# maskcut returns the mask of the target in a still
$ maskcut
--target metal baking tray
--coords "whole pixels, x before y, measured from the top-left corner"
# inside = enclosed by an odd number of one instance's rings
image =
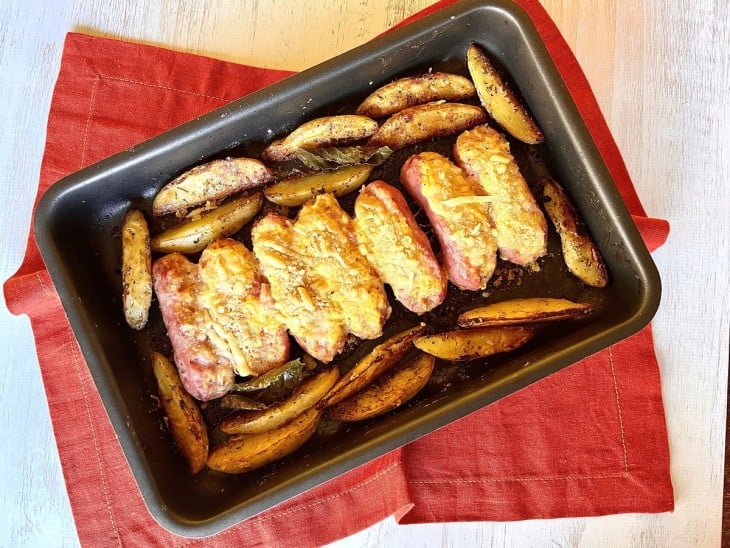
[[[215,533],[479,409],[640,330],[653,317],[660,300],[660,280],[652,260],[554,64],[528,15],[508,0],[465,1],[381,37],[365,45],[226,106],[67,177],[52,186],[42,198],[35,214],[35,235],[42,254],[137,483],[153,516],[167,529],[184,536],[203,536]],[[513,150],[530,184],[547,171],[562,183],[583,216],[607,264],[611,281],[602,291],[586,287],[571,278],[561,261],[556,235],[551,231],[548,257],[540,273],[524,273],[501,263],[490,291],[492,298],[530,295],[559,296],[593,302],[599,311],[585,320],[551,327],[523,348],[483,362],[457,366],[439,363],[433,382],[404,407],[379,418],[317,434],[295,454],[261,470],[233,477],[206,470],[191,479],[162,424],[162,413],[155,399],[150,352],[166,344],[165,330],[154,303],[149,328],[139,333],[127,328],[122,315],[119,230],[123,215],[133,205],[149,212],[151,199],[166,182],[194,165],[219,156],[256,153],[265,142],[316,116],[348,111],[377,86],[400,76],[434,69],[466,73],[465,51],[472,41],[482,45],[510,77],[546,135],[545,143],[533,148],[513,142]],[[466,306],[489,301],[481,292],[460,292],[451,286],[447,303],[419,319],[395,305],[392,319],[386,324],[385,336],[421,320],[440,330],[453,325],[456,314]],[[412,149],[395,156],[373,175],[397,184],[397,165]],[[414,148],[448,151],[449,141],[441,139]],[[367,352],[377,340],[357,347],[350,357]]]

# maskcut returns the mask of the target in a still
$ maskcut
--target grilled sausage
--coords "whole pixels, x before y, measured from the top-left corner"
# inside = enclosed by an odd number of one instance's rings
[[[363,188],[355,202],[355,226],[357,238],[361,251],[375,268],[382,280],[391,287],[396,298],[408,309],[418,314],[429,311],[442,303],[446,295],[447,281],[445,273],[438,262],[426,235],[418,225],[402,194],[394,187],[382,181],[374,181]]]
[[[471,290],[484,289],[496,268],[496,253],[497,245],[492,222],[489,212],[489,199],[475,182],[466,177],[462,170],[440,154],[432,152],[424,152],[410,157],[403,165],[400,175],[401,180],[411,196],[425,211],[440,243],[443,259],[450,281],[462,289]]]
[[[174,360],[179,372],[181,380],[187,392],[198,400],[205,401],[220,397],[227,393],[234,383],[234,371],[232,362],[228,356],[224,345],[209,328],[210,317],[206,310],[200,306],[197,296],[203,289],[198,266],[179,253],[171,253],[155,261],[153,268],[154,286],[162,316],[174,353]]]
[[[340,207],[335,197],[330,194],[322,194],[302,207],[295,222],[278,214],[269,213],[252,228],[253,249],[270,284],[276,306],[290,332],[304,350],[321,361],[329,362],[343,349],[348,333],[364,339],[372,339],[381,335],[383,324],[391,312],[382,281],[358,249],[352,220]]]
[[[510,152],[509,144],[502,134],[486,125],[482,125],[458,135],[454,148],[454,154],[457,164],[462,168],[469,178],[482,188],[484,194],[492,197],[490,212],[495,227],[500,257],[521,266],[533,265],[535,261],[546,253],[547,243],[547,226],[544,216]]]
[[[231,239],[221,239],[215,241],[204,250],[199,261],[200,273],[204,288],[198,297],[201,305],[209,312],[212,321],[210,327],[226,342],[237,374],[243,376],[258,375],[287,362],[290,347],[288,334],[275,309],[268,283],[263,279],[255,256],[241,243]]]

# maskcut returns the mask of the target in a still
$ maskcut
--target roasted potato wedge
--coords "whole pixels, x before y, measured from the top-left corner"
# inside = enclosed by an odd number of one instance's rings
[[[490,327],[470,329],[460,329],[416,338],[413,343],[417,348],[438,358],[450,361],[467,361],[513,350],[524,344],[533,336],[534,330],[528,327],[518,326],[511,326],[507,327]]]
[[[313,407],[305,411],[288,423],[276,429],[257,434],[242,434],[233,436],[210,451],[207,464],[209,468],[229,474],[238,474],[253,470],[290,454],[299,448],[315,433],[321,418],[322,413]]]
[[[194,398],[187,393],[183,387],[176,366],[162,354],[156,352],[152,355],[154,376],[157,382],[160,397],[160,401],[166,416],[168,426],[176,445],[187,461],[189,470],[193,474],[199,472],[206,464],[208,458],[209,444],[208,434],[205,422]]]
[[[543,203],[545,210],[555,227],[560,239],[563,258],[568,270],[579,279],[588,285],[596,287],[605,287],[608,282],[608,273],[602,258],[595,244],[586,229],[579,214],[562,188],[555,180],[549,178],[544,180],[543,193]]]
[[[484,50],[478,44],[471,44],[467,51],[467,65],[481,103],[492,118],[508,133],[514,137],[528,144],[536,144],[542,142],[544,138],[542,132],[530,114],[507,84],[489,59]]]
[[[366,386],[379,377],[401,360],[412,349],[412,341],[426,331],[426,325],[420,325],[401,332],[393,336],[375,347],[371,352],[356,363],[351,370],[341,377],[327,395],[316,405],[320,408],[328,407],[342,401]]]
[[[423,74],[401,78],[378,88],[365,99],[357,108],[356,113],[375,118],[389,116],[403,109],[417,105],[440,100],[451,101],[457,101],[473,96],[476,92],[473,84],[468,78],[455,74],[439,72],[430,72]]]
[[[272,175],[266,166],[258,160],[250,158],[227,158],[212,161],[192,168],[164,186],[155,197],[152,204],[153,214],[157,216],[174,213],[180,216],[191,209],[208,203],[222,200],[236,193],[260,187],[271,180]]]
[[[302,205],[310,199],[320,193],[329,192],[339,197],[355,190],[363,185],[368,179],[373,170],[374,166],[366,164],[361,164],[341,168],[333,171],[325,171],[286,178],[264,189],[264,194],[268,200],[279,205],[290,206]]]
[[[201,251],[216,239],[228,237],[236,233],[255,216],[260,209],[263,202],[262,193],[257,191],[233,199],[206,213],[195,219],[184,221],[153,237],[151,241],[152,251],[165,253],[176,252],[189,254]]]
[[[378,128],[377,122],[368,117],[354,114],[345,114],[316,118],[299,126],[284,138],[273,142],[266,147],[262,153],[262,158],[267,161],[283,161],[293,157],[298,149],[311,149],[355,141],[367,138],[374,134]]]
[[[149,229],[144,215],[138,210],[132,209],[125,216],[122,226],[122,266],[121,270],[122,280],[122,294],[123,310],[127,324],[134,329],[140,330],[147,324],[153,289],[150,241]]]
[[[560,298],[544,298],[536,297],[511,299],[494,303],[469,310],[459,315],[457,322],[458,326],[467,328],[478,327],[514,325],[548,321],[570,319],[589,314],[593,311],[593,306],[588,303],[580,303]]]
[[[432,374],[435,362],[435,356],[419,352],[416,356],[399,364],[364,388],[353,395],[328,409],[327,413],[331,419],[347,422],[365,420],[388,412],[404,404],[414,397],[428,382]]]
[[[219,426],[222,431],[229,434],[254,434],[269,431],[279,427],[294,419],[303,412],[316,404],[334,385],[339,377],[339,371],[337,367],[334,367],[304,379],[290,397],[263,410],[246,412],[229,417],[223,420]]]
[[[485,122],[487,118],[485,111],[480,106],[449,102],[433,102],[404,109],[394,114],[384,121],[378,130],[370,139],[368,144],[372,146],[387,146],[394,150],[400,149],[412,144],[432,138],[455,134]]]

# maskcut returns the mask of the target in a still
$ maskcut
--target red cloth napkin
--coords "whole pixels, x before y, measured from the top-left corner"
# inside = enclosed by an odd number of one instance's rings
[[[544,518],[630,512],[662,512],[674,509],[668,449],[659,375],[650,326],[634,336],[444,428],[204,540],[181,538],[160,527],[151,517],[138,490],[31,234],[23,267],[3,286],[9,310],[30,315],[62,467],[80,539],[83,545],[167,546],[220,545],[319,545],[350,535],[393,514],[400,523]],[[69,33],[51,107],[38,196],[62,176],[287,76],[286,72],[260,69],[147,46]],[[668,223],[646,217],[618,151],[580,67],[553,23],[536,0],[520,0],[543,36],[604,157],[650,250],[662,245],[668,233]],[[453,2],[443,1],[420,13],[417,18]]]

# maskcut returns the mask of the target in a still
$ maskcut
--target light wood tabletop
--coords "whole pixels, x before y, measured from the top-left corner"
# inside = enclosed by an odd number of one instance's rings
[[[663,280],[663,301],[654,321],[655,342],[662,375],[676,504],[674,513],[499,523],[464,523],[399,526],[390,518],[334,545],[339,546],[720,546],[723,488],[730,304],[730,110],[727,103],[730,92],[730,9],[723,0],[681,2],[618,0],[542,0],[584,68],[649,215],[671,221],[669,242],[653,254]],[[4,281],[17,269],[23,256],[44,143],[47,116],[65,33],[73,30],[144,42],[243,63],[298,71],[358,45],[433,2],[429,0],[343,0],[219,0],[215,2],[177,2],[170,0],[0,0],[0,92],[2,99],[0,147],[0,278]],[[3,304],[0,308],[0,355],[4,364],[0,382],[0,437],[6,449],[0,454],[0,546],[75,546],[79,543],[67,497],[28,319],[11,316]]]

